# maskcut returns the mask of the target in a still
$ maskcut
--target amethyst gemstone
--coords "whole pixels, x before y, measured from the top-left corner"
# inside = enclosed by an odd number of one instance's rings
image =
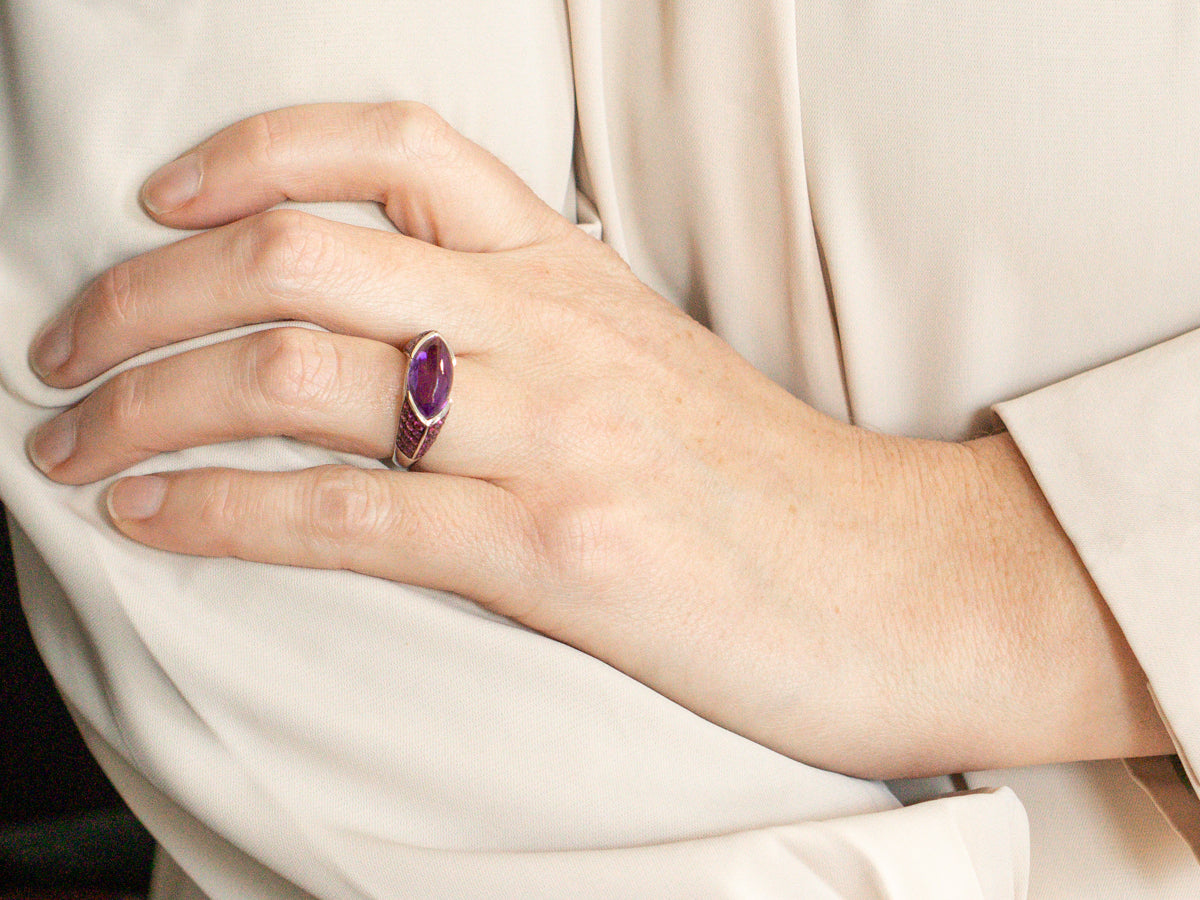
[[[411,354],[408,373],[408,389],[417,413],[428,422],[432,422],[444,413],[448,405],[453,378],[453,356],[448,346],[440,336],[435,333],[423,337]]]

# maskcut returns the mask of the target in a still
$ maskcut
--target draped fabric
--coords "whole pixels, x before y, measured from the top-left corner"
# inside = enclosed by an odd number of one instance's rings
[[[1186,761],[1198,743],[1194,653],[1200,583],[1190,551],[1200,518],[1200,445],[1193,387],[1200,347],[1187,332],[1198,325],[1197,56],[1194,13],[1166,2],[1121,9],[1017,0],[1000,10],[886,3],[527,0],[239,4],[229,0],[6,0],[0,135],[0,493],[12,516],[25,607],[41,649],[96,756],[174,861],[159,891],[225,897],[582,896],[1025,897],[1194,897],[1200,873],[1187,847],[1117,762],[968,775],[984,792],[901,806],[951,789],[943,780],[885,786],[815,770],[717,728],[597,661],[448,595],[345,573],[174,557],[118,537],[97,505],[101,488],[51,485],[27,463],[22,444],[30,428],[82,394],[43,387],[24,362],[30,337],[88,281],[113,263],[181,236],[149,222],[135,202],[139,183],[160,164],[224,125],[263,109],[318,100],[421,99],[513,167],[541,197],[617,247],[643,279],[720,333],[757,366],[817,408],[879,430],[954,440],[996,427],[998,407],[1137,651]],[[256,439],[159,456],[134,472],[213,464],[282,470],[353,459],[284,439]],[[327,203],[311,212],[388,228],[374,207]]]

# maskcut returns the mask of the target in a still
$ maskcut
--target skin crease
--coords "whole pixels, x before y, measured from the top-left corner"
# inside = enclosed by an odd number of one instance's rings
[[[503,165],[418,104],[298,106],[233,125],[151,178],[142,196],[148,211],[166,225],[206,231],[122,264],[99,277],[34,343],[30,363],[51,386],[75,386],[146,349],[249,322],[299,318],[329,330],[276,329],[176,355],[118,375],[30,437],[30,457],[54,480],[78,485],[107,477],[156,452],[261,434],[278,434],[379,458],[390,455],[402,388],[403,342],[435,326],[458,354],[453,409],[438,441],[413,473],[329,467],[290,474],[203,470],[121,480],[109,492],[114,525],[134,540],[177,552],[339,568],[451,590],[593,654],[715,722],[807,763],[863,777],[913,776],[1059,761],[1171,752],[1138,664],[1008,435],[958,444],[885,436],[829,419],[794,398],[636,278],[617,256],[548,209]],[[294,211],[267,211],[283,200],[372,200],[382,204],[400,234],[353,228]],[[246,529],[244,522],[270,520],[281,528]]]

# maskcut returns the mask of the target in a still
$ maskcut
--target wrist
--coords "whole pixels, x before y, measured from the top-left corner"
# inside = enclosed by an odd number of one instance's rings
[[[1012,684],[1005,697],[1011,722],[992,725],[994,743],[1008,758],[998,764],[1011,765],[1169,753],[1172,746],[1151,699],[1144,675],[1120,629],[1011,437],[1004,433],[962,444],[975,462],[975,510],[966,526],[977,548],[983,572],[990,573],[981,589],[991,612],[996,641],[1002,652],[998,662]]]
[[[1150,698],[1145,679],[1120,630],[1008,434],[961,444],[891,437],[856,429],[859,482],[850,502],[861,511],[860,535],[847,557],[864,627],[875,631],[862,675],[885,678],[873,721],[878,749],[853,774],[898,777],[1168,752],[1171,746]]]

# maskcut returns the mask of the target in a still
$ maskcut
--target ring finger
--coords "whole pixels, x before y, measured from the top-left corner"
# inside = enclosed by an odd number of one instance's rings
[[[378,341],[295,327],[280,327],[192,350],[118,374],[77,405],[39,428],[30,439],[29,453],[36,465],[56,481],[81,485],[115,473],[157,453],[257,436],[284,435],[336,450],[377,458],[391,457],[400,411],[407,357],[395,347]],[[500,386],[487,366],[469,357],[457,360],[453,393],[454,406],[434,446],[421,461],[421,468],[483,478],[502,478],[516,448],[505,435],[513,426],[514,414],[501,419],[486,412],[502,399],[506,409],[515,414],[518,406],[513,390]]]

